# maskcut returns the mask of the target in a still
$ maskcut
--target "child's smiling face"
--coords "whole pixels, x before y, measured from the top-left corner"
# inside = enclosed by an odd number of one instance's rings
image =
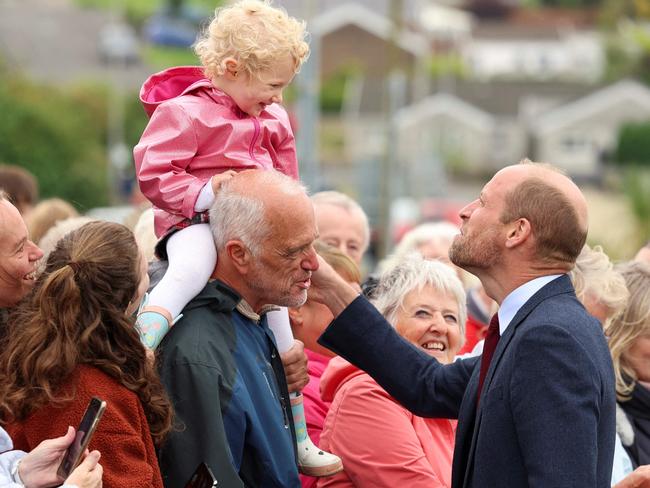
[[[295,74],[295,63],[291,57],[287,56],[277,62],[273,68],[263,71],[256,76],[243,71],[237,72],[229,86],[228,93],[242,111],[253,117],[258,117],[267,106],[276,103],[282,103],[282,92],[291,82]]]

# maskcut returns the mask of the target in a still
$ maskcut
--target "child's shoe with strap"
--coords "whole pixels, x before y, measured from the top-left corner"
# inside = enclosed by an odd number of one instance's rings
[[[291,401],[292,411],[296,433],[297,442],[298,464],[299,471],[305,475],[315,477],[324,477],[333,475],[343,470],[342,460],[335,455],[322,450],[313,443],[307,433],[304,411],[302,394],[291,394]]]

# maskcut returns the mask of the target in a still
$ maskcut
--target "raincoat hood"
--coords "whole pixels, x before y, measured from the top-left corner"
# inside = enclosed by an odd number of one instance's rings
[[[202,67],[196,66],[182,66],[170,68],[154,74],[145,81],[141,88],[139,96],[146,113],[150,117],[158,106],[164,102],[192,92],[200,88],[206,89],[215,101],[232,109],[237,108],[233,101],[229,96],[217,89],[205,75]]]
[[[320,391],[322,399],[327,402],[332,402],[337,391],[341,387],[350,380],[366,373],[341,357],[337,356],[330,360],[328,365],[323,374],[320,381]]]

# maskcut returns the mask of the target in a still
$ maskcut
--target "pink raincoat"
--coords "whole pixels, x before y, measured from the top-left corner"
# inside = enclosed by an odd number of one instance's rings
[[[340,357],[331,358],[327,368],[321,378],[321,393],[323,400],[332,402],[320,438],[320,448],[338,455],[343,460],[344,471],[333,476],[319,479],[317,487],[418,488],[451,488],[451,471],[456,425],[456,420],[424,418],[416,416],[400,405],[368,375]]]
[[[213,175],[232,169],[238,171],[248,169],[275,169],[297,180],[298,170],[294,137],[286,111],[278,104],[269,105],[258,117],[252,117],[241,111],[230,96],[216,88],[204,75],[201,67],[175,67],[153,75],[141,87],[140,99],[150,120],[134,152],[136,172],[141,192],[154,204],[155,230],[157,237],[164,236],[171,227],[195,215],[194,207],[200,191]]]

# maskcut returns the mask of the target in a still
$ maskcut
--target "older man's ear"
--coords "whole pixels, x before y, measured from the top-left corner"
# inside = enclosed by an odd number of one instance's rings
[[[225,249],[228,258],[241,274],[246,274],[247,271],[251,263],[252,257],[250,250],[239,240],[234,240],[226,242]]]

